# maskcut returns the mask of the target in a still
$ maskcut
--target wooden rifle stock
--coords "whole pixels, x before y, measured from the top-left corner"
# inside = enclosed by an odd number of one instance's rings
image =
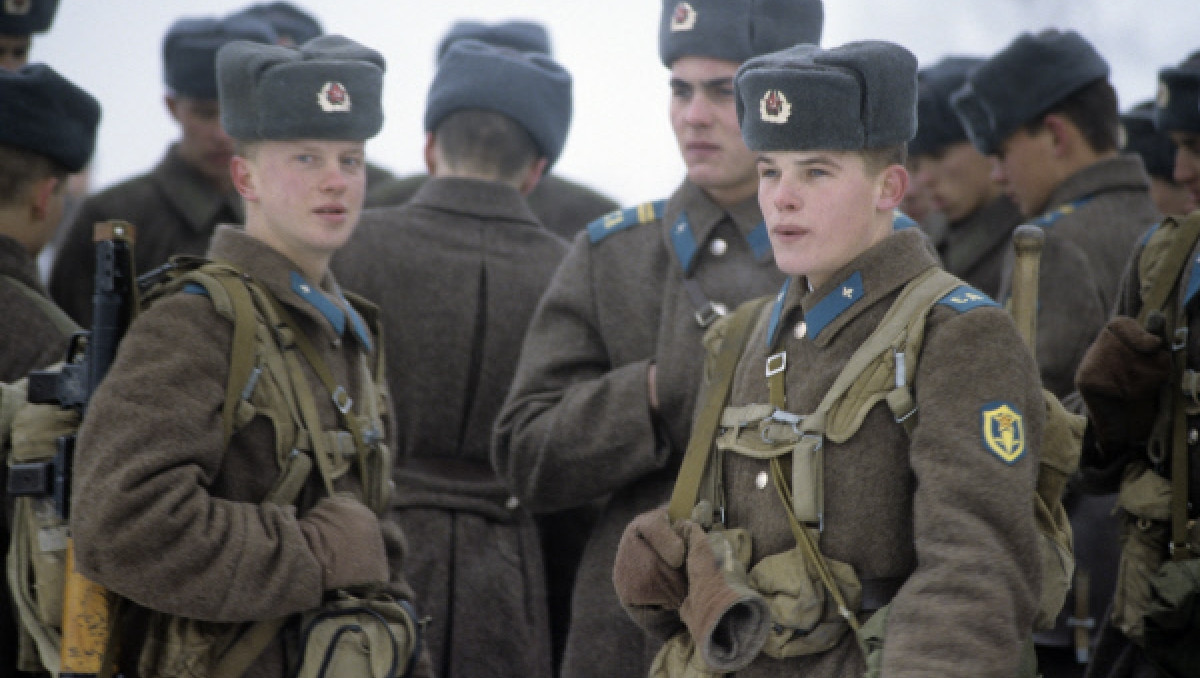
[[[1038,297],[1040,267],[1040,260],[1045,237],[1043,230],[1038,226],[1027,224],[1017,227],[1013,234],[1013,242],[1016,255],[1011,288],[1011,313],[1019,332],[1036,359]]]

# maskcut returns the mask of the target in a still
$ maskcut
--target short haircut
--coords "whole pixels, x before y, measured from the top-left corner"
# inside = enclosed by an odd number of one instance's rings
[[[259,146],[261,142],[256,140],[234,140],[234,155],[252,160],[256,157]]]
[[[32,184],[48,177],[54,177],[60,179],[60,185],[64,184],[69,173],[66,168],[56,161],[38,153],[8,145],[0,144],[0,205],[8,206],[19,202]]]
[[[1106,77],[1102,78],[1082,87],[1037,116],[1023,127],[1025,131],[1032,133],[1038,131],[1043,125],[1045,117],[1052,114],[1060,115],[1068,119],[1078,128],[1093,151],[1099,153],[1116,150],[1119,146],[1120,132],[1119,112],[1116,92]]]
[[[520,181],[524,172],[542,155],[528,132],[512,119],[502,114],[483,109],[463,109],[448,115],[435,129],[434,136],[445,161],[454,169],[493,178],[498,181],[513,183]]]
[[[868,175],[875,176],[891,165],[905,165],[907,161],[907,144],[895,145],[859,150],[864,162],[864,168]]]

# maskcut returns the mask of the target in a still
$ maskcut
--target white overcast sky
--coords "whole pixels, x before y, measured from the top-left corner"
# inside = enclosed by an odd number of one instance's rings
[[[421,170],[422,114],[438,39],[457,18],[492,20],[523,18],[543,22],[551,33],[556,58],[574,75],[575,112],[568,142],[556,172],[585,182],[626,204],[665,197],[684,175],[666,117],[668,71],[659,63],[655,44],[660,3],[656,0],[419,0],[299,0],[299,4],[319,18],[327,32],[343,34],[381,51],[387,59],[384,131],[368,145],[368,154],[380,164],[400,174]],[[1176,64],[1200,45],[1200,2],[1196,0],[826,0],[824,47],[862,39],[888,39],[912,49],[923,67],[948,54],[990,55],[1022,31],[1048,27],[1073,28],[1093,42],[1110,63],[1123,110],[1154,95],[1157,69]],[[250,3],[236,0],[62,0],[54,27],[35,41],[32,60],[48,63],[101,100],[104,110],[93,168],[93,188],[100,188],[152,167],[178,133],[162,102],[161,39],[170,23],[179,16],[221,15]]]

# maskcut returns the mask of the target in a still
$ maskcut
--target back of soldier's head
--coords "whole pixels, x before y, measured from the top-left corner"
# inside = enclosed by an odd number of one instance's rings
[[[510,20],[491,23],[472,20],[461,20],[454,23],[439,42],[435,58],[440,62],[450,48],[456,43],[463,40],[475,40],[498,47],[505,48],[524,53],[530,52],[553,56],[551,41],[548,31],[541,23],[525,20]]]
[[[432,133],[446,159],[474,172],[512,182],[537,158],[546,158],[548,167],[557,161],[565,143],[572,113],[571,76],[546,54],[518,51],[473,40],[459,40],[449,47],[441,59],[427,98],[424,122],[426,131]]]

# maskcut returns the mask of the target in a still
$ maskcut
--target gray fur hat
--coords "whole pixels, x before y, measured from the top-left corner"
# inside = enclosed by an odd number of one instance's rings
[[[222,19],[211,17],[194,17],[177,19],[169,28],[163,42],[163,58],[165,82],[171,93],[197,99],[216,99],[218,95],[216,64],[217,51],[224,45],[236,40],[242,40],[268,44],[276,42],[276,34],[269,24],[261,19],[245,15],[235,16]]]
[[[739,68],[735,82],[736,109],[744,141],[749,149],[757,151],[819,150],[862,150],[906,144],[916,132],[916,57],[901,45],[882,41],[862,41],[827,50],[803,44],[778,52],[750,59]]]
[[[324,30],[319,22],[314,16],[290,2],[278,1],[252,5],[236,13],[231,17],[248,16],[262,20],[269,24],[276,33],[277,41],[288,46],[300,45],[323,34]]]
[[[2,0],[0,4],[0,35],[21,36],[26,36],[47,31],[53,23],[59,4],[58,0]]]
[[[965,84],[950,99],[974,146],[985,155],[994,155],[1002,143],[1022,126],[1036,119],[1068,96],[1088,85],[1109,75],[1109,65],[1088,41],[1075,31],[1047,29],[1036,34],[1024,33],[970,74]]]
[[[967,134],[950,103],[950,96],[964,84],[969,73],[985,61],[981,58],[952,56],[944,58],[933,65],[918,72],[918,98],[917,111],[918,127],[916,135],[908,146],[910,155],[931,155],[950,145],[967,142]]]
[[[451,46],[440,61],[427,97],[424,125],[426,132],[433,132],[442,121],[453,112],[465,109],[482,109],[500,113],[512,119],[527,131],[550,167],[557,160],[564,146],[572,114],[572,79],[568,72],[547,55],[534,52],[523,53],[473,40],[460,40]]]
[[[798,43],[819,44],[822,33],[824,16],[822,0],[663,0],[659,28],[659,52],[662,63],[668,68],[681,56],[699,56],[719,59],[739,64],[753,57],[784,49]]]
[[[101,109],[95,98],[63,77],[47,65],[29,64],[14,72],[0,70],[0,144],[28,150],[53,160],[72,172],[80,171],[92,157]]]
[[[230,136],[243,141],[300,139],[365,140],[375,136],[383,126],[382,90],[385,61],[381,53],[341,36],[325,34],[297,48],[240,41],[227,44],[217,54],[222,126]]]
[[[1157,128],[1164,132],[1175,131],[1200,132],[1200,59],[1193,68],[1188,62],[1183,67],[1162,69],[1159,73],[1158,93],[1156,103],[1155,117]]]
[[[437,60],[440,61],[452,45],[461,40],[471,39],[500,47],[505,47],[521,52],[536,52],[552,56],[551,40],[545,26],[535,22],[522,20],[512,20],[492,24],[468,20],[462,20],[454,23],[440,41],[437,50]]]

